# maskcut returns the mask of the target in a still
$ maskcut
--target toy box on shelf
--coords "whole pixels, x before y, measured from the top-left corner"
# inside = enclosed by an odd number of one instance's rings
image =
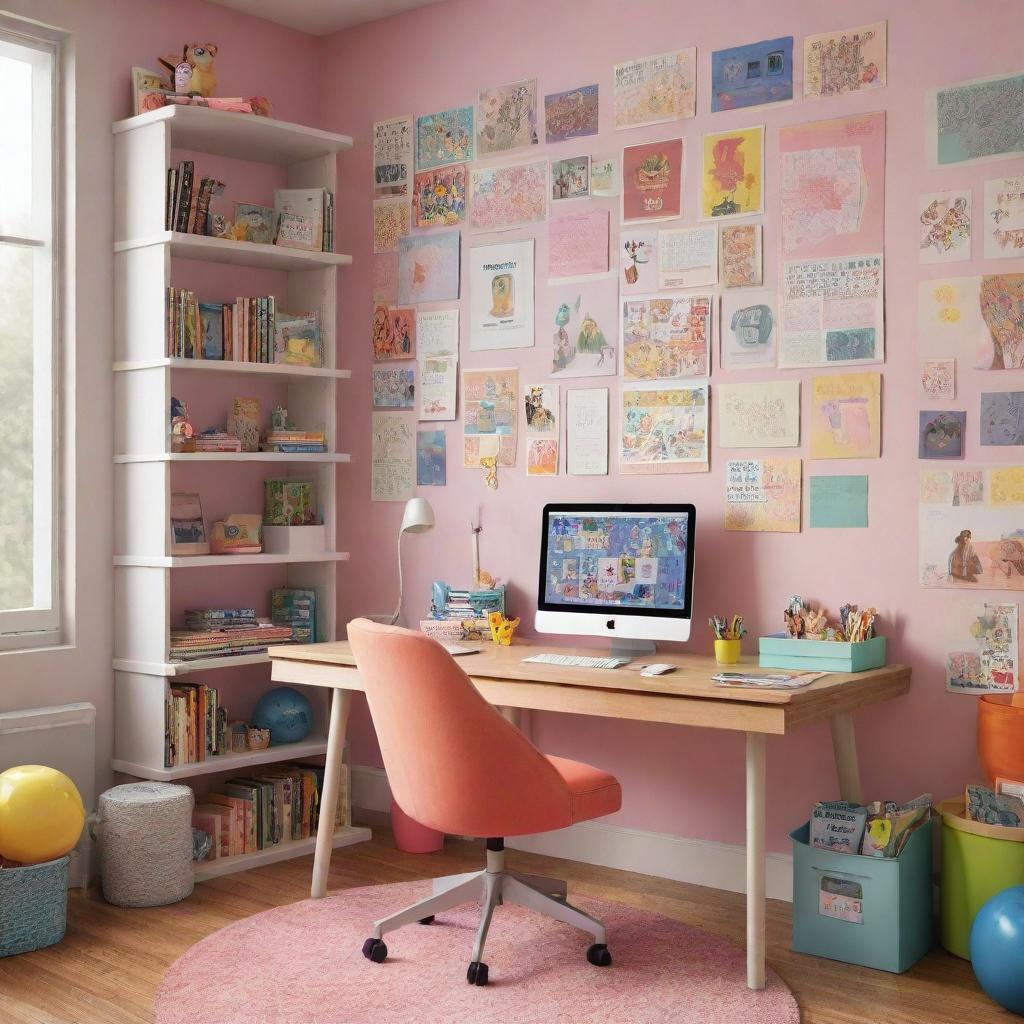
[[[839,623],[830,626],[824,609],[813,610],[798,597],[792,597],[784,615],[787,631],[759,637],[759,663],[760,667],[841,672],[857,672],[885,666],[887,655],[886,638],[874,635],[876,612],[871,608],[860,611],[856,605],[841,605]]]

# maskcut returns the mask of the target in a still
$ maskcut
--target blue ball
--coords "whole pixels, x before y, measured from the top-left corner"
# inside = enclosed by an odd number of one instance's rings
[[[260,728],[269,728],[271,733],[271,745],[298,742],[307,738],[311,731],[313,722],[313,712],[309,700],[299,691],[290,687],[281,687],[265,693],[257,703],[251,718],[251,724]]]
[[[1024,1016],[1024,884],[1002,890],[987,901],[975,917],[971,930],[970,945],[972,965],[978,981],[988,996],[1011,1012]]]

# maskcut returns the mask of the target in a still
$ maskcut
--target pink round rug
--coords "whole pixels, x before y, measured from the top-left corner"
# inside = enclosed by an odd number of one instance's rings
[[[470,986],[465,979],[478,920],[478,905],[469,904],[438,916],[433,926],[410,925],[387,935],[388,960],[379,965],[364,959],[360,950],[375,920],[429,895],[429,884],[420,881],[347,890],[327,899],[301,901],[236,922],[196,944],[170,967],[156,994],[156,1024],[375,1024],[498,1024],[603,1024],[666,1024],[799,1024],[799,1009],[787,986],[769,969],[766,989],[755,993],[745,986],[745,952],[726,940],[662,916],[620,904],[584,898],[577,905],[604,920],[614,964],[607,968],[594,967],[584,960],[590,937],[570,927],[509,904],[495,910],[485,950],[491,983],[485,987]]]

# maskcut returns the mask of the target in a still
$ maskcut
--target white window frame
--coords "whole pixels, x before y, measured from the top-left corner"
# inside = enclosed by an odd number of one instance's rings
[[[52,315],[33,315],[33,608],[0,611],[0,651],[52,645],[62,641],[62,583],[60,569],[61,521],[59,495],[59,346],[61,334],[60,298],[62,294],[59,259],[61,226],[60,185],[61,152],[60,141],[62,44],[60,35],[38,25],[0,13],[0,52],[24,61],[26,49],[33,54],[33,95],[45,98],[34,107],[32,221],[29,235],[0,234],[0,244],[29,248],[34,258],[33,312],[49,309]],[[49,516],[37,514],[40,509],[49,509]]]

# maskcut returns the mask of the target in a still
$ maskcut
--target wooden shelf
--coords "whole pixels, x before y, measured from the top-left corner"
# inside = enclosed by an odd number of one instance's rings
[[[138,778],[159,781],[168,781],[239,769],[254,765],[262,765],[326,754],[327,738],[317,738],[300,742],[273,746],[266,749],[221,755],[206,760],[169,767],[157,767],[116,759],[111,762],[112,770]]]
[[[118,464],[160,462],[270,462],[293,463],[351,463],[351,455],[344,453],[331,453],[229,452],[165,453],[148,454],[114,454],[114,462]]]
[[[113,557],[114,566],[123,567],[187,568],[235,565],[258,565],[333,562],[347,561],[350,557],[348,552],[328,551],[314,554],[304,553],[287,553],[279,554],[262,552],[253,554],[225,555],[163,556],[119,555]]]
[[[351,378],[351,371],[344,369],[247,362],[241,362],[207,359],[165,358],[131,362],[117,362],[112,365],[115,373],[123,373],[161,368],[176,370],[201,371],[208,373],[243,374],[293,378],[320,378],[346,380]]]
[[[197,659],[186,662],[152,662],[121,658],[114,658],[112,665],[114,671],[159,677],[178,677],[192,674],[230,668],[266,664],[270,661],[268,653],[259,653]]]
[[[203,235],[164,231],[148,237],[115,242],[114,248],[115,254],[155,246],[169,246],[172,258],[205,261],[283,271],[312,270],[352,264],[352,257],[346,254],[285,248],[275,245],[232,240]]]

